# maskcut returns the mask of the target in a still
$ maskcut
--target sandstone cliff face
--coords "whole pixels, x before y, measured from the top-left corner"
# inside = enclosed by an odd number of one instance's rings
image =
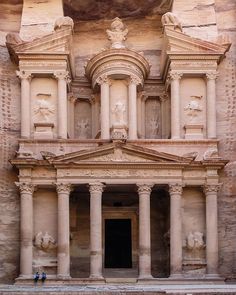
[[[236,276],[236,166],[236,96],[235,92],[236,76],[236,41],[235,37],[236,25],[236,4],[234,0],[174,0],[173,9],[184,22],[184,30],[187,34],[209,40],[215,40],[218,34],[227,33],[230,37],[232,45],[227,57],[220,65],[220,73],[217,83],[217,132],[220,143],[220,153],[223,158],[230,160],[220,178],[224,184],[219,195],[219,226],[220,270],[223,276],[230,277]],[[0,283],[13,282],[19,271],[19,196],[14,184],[17,179],[16,174],[7,160],[14,157],[14,153],[17,148],[17,141],[19,137],[20,123],[20,85],[15,73],[16,67],[10,60],[5,44],[5,36],[7,32],[19,32],[23,5],[21,1],[1,1],[0,8],[0,123]],[[93,1],[69,1],[65,1],[65,12],[69,14],[90,19],[112,18],[115,13],[111,9],[111,3],[123,17],[129,16],[127,25],[131,28],[129,43],[141,51],[146,50],[145,54],[150,56],[150,62],[155,63],[156,57],[160,52],[161,47],[160,30],[155,29],[153,34],[154,38],[147,48],[143,46],[143,40],[152,34],[149,30],[155,21],[160,22],[160,18],[152,15],[156,10],[155,1],[117,1],[118,4],[114,5],[113,1],[107,1],[99,11]],[[82,22],[75,37],[78,41],[75,50],[83,60],[77,62],[79,73],[82,68],[83,64],[92,52],[83,47],[83,38],[85,41],[87,35],[94,36],[96,31],[91,35],[92,23],[88,22]],[[140,22],[149,25],[148,33],[140,32],[138,38],[139,42],[137,44],[137,36],[132,35]],[[45,29],[44,34],[52,29],[53,20],[49,17],[40,28]],[[24,29],[29,25],[33,28],[33,23],[24,11]],[[52,11],[56,1],[47,0],[47,7]],[[37,1],[31,0],[27,11],[31,11],[30,6],[37,7]],[[158,63],[152,69],[152,75],[158,75]],[[90,11],[85,17],[85,13],[76,14],[74,10],[81,11]],[[148,18],[140,20],[138,18],[146,14],[150,14]],[[106,45],[98,41],[99,49]],[[74,8],[68,4],[74,2]],[[28,36],[23,29],[24,36]],[[159,6],[162,1],[157,1]],[[129,17],[134,15],[136,19]],[[36,31],[32,31],[34,37]],[[41,21],[39,16],[37,22]],[[141,9],[138,8],[141,2]],[[100,35],[105,34],[100,31]],[[126,6],[125,10],[122,5]]]

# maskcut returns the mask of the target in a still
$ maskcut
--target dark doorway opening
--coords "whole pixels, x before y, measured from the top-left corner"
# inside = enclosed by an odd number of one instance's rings
[[[131,227],[131,219],[105,219],[105,268],[132,268],[132,248]]]

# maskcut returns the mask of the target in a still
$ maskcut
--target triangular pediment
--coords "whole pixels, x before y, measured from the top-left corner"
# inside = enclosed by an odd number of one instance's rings
[[[224,55],[227,50],[229,49],[230,45],[231,44],[227,44],[223,45],[213,42],[206,41],[198,38],[192,37],[182,32],[177,31],[172,29],[166,29],[165,32],[165,36],[164,36],[166,44],[166,50],[168,53],[175,52],[181,52],[192,54],[199,54],[197,53],[205,54],[203,53],[210,54],[215,54]]]
[[[86,150],[75,152],[60,156],[48,158],[49,162],[56,165],[59,164],[78,164],[93,163],[94,165],[104,163],[140,163],[170,163],[174,164],[189,163],[190,160],[187,158],[181,157],[171,154],[164,153],[138,146],[130,144],[115,144],[114,143],[110,144],[104,145],[91,150]]]
[[[28,42],[18,42],[17,44],[7,43],[6,44],[10,54],[14,61],[18,62],[19,55],[26,54],[48,54],[63,54],[70,55],[70,49],[72,41],[72,28],[68,26],[53,32],[53,33],[44,36],[33,40]]]

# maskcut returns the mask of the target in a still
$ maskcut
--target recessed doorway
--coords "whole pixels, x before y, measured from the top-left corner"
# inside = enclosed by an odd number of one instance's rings
[[[132,268],[132,246],[131,223],[131,219],[105,219],[105,265],[104,263],[105,268]]]

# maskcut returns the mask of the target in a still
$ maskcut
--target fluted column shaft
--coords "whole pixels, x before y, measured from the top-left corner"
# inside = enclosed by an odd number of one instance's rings
[[[58,197],[58,239],[57,262],[57,274],[58,278],[62,278],[62,279],[70,277],[70,243],[69,234],[70,230],[69,223],[69,198],[71,190],[71,185],[66,183],[57,183],[56,185]]]
[[[90,277],[96,279],[103,278],[102,273],[102,194],[104,186],[102,183],[89,183],[90,199]]]
[[[57,120],[58,128],[58,138],[66,139],[67,137],[68,126],[67,113],[67,83],[69,80],[67,71],[58,72],[60,71],[54,73],[55,78],[58,80],[58,95],[57,93],[58,99],[58,116]]]
[[[179,139],[180,137],[180,90],[180,80],[182,76],[182,74],[177,72],[172,72],[170,73],[171,85],[171,138],[174,139]]]
[[[218,276],[218,228],[217,223],[218,219],[217,215],[217,193],[219,189],[220,186],[216,184],[212,184],[214,185],[205,185],[204,190],[206,198],[206,248],[207,270],[207,275],[210,276]]]
[[[206,74],[207,80],[207,134],[208,138],[216,138],[216,83],[217,73],[215,72],[211,72],[213,73],[208,73]]]
[[[101,139],[110,139],[110,83],[111,83],[108,77],[106,76],[102,76],[104,77],[100,77],[97,82],[100,84],[101,90]]]
[[[129,81],[128,89],[129,93],[129,135],[129,139],[133,140],[137,139],[137,86],[140,82],[141,83],[136,77],[131,77]]]
[[[181,276],[182,272],[182,220],[181,209],[182,189],[182,185],[180,184],[170,184],[169,186],[170,200],[170,271],[171,277],[176,277]]]
[[[33,252],[32,248],[33,232],[33,198],[32,200],[34,190],[34,186],[30,183],[22,183],[20,182],[15,184],[19,187],[21,199],[20,206],[20,215],[21,219],[20,228],[20,242],[21,240],[20,249],[20,277],[32,277],[32,264]]]
[[[151,238],[150,217],[150,199],[151,189],[153,185],[147,184],[137,184],[139,197],[139,278],[142,279],[147,278],[151,278]]]
[[[30,113],[31,113],[30,97],[30,93],[31,89],[30,90],[31,80],[31,75],[29,72],[23,71],[17,71],[17,75],[21,80],[21,137],[24,138],[29,138],[30,136],[31,121],[31,117]]]

